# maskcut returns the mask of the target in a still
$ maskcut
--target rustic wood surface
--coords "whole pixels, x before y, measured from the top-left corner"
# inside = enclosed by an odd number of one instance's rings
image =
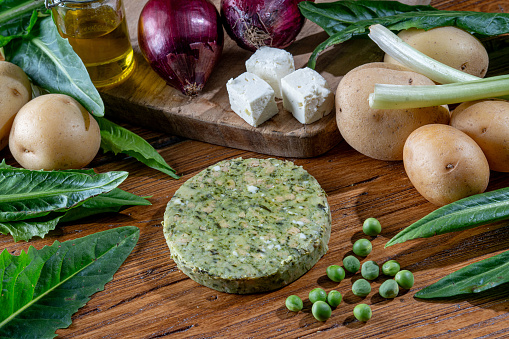
[[[332,214],[332,233],[327,254],[305,275],[290,285],[273,292],[250,295],[234,295],[219,292],[199,285],[180,272],[172,260],[163,236],[161,223],[165,206],[180,185],[203,169],[221,160],[239,157],[269,157],[267,155],[195,141],[127,124],[125,126],[147,139],[182,176],[181,180],[174,180],[130,158],[100,154],[91,165],[99,172],[126,170],[131,174],[120,188],[141,196],[150,196],[151,206],[132,207],[120,213],[107,214],[60,226],[43,239],[15,243],[10,236],[0,235],[0,248],[17,255],[31,245],[39,249],[56,241],[64,241],[120,226],[133,225],[140,228],[140,239],[133,251],[104,290],[93,295],[90,301],[73,316],[71,327],[56,331],[61,338],[149,338],[172,337],[215,338],[220,337],[243,338],[286,338],[305,337],[328,338],[444,338],[509,337],[509,289],[507,285],[497,288],[490,293],[442,301],[422,301],[414,298],[415,292],[466,265],[505,251],[509,246],[509,223],[500,222],[461,232],[412,241],[384,249],[385,242],[401,230],[436,208],[419,195],[406,176],[401,162],[387,162],[374,160],[357,153],[343,141],[323,155],[311,158],[286,158],[302,166],[315,177],[327,193]],[[373,240],[373,250],[366,260],[374,260],[380,264],[394,258],[415,274],[415,285],[392,300],[383,299],[376,291],[385,278],[381,277],[372,282],[373,291],[365,298],[353,296],[350,285],[360,276],[350,274],[340,283],[332,283],[325,275],[326,266],[341,263],[343,257],[350,254],[353,242],[363,236],[361,229],[362,221],[369,217],[376,217],[382,222],[383,232]],[[336,289],[344,295],[343,302],[326,322],[317,322],[311,314],[307,293],[316,286],[328,290]],[[440,9],[477,10],[492,12],[509,12],[509,3],[505,0],[462,1],[439,0],[432,3]],[[353,306],[362,302],[372,305],[373,317],[366,323],[357,322],[352,314]],[[306,302],[303,311],[296,313],[285,310],[284,301],[291,294],[298,294]],[[509,186],[508,174],[492,172],[488,191]],[[6,149],[0,154],[10,164],[17,165]],[[157,84],[157,96],[167,90]]]

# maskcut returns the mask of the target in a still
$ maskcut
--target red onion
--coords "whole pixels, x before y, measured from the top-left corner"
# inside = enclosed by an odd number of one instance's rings
[[[138,40],[140,48],[145,58],[153,69],[170,85],[178,89],[186,95],[195,95],[201,91],[222,54],[224,35],[219,14],[215,6],[209,0],[149,0],[145,5],[140,15],[138,27]]]
[[[225,29],[230,37],[242,48],[253,51],[262,46],[267,46],[279,48],[284,48],[288,46],[293,42],[305,23],[305,17],[301,14],[298,7],[298,3],[304,0],[221,0],[221,15]]]

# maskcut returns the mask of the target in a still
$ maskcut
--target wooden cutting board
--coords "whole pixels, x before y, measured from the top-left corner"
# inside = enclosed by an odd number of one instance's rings
[[[245,62],[253,53],[240,48],[225,33],[225,44],[221,60],[213,72],[202,93],[196,97],[190,98],[183,95],[177,90],[166,84],[164,80],[155,73],[144,59],[138,47],[137,38],[137,29],[139,16],[146,1],[125,0],[126,14],[137,65],[134,75],[120,86],[101,92],[108,112],[107,116],[114,120],[122,121],[170,134],[215,144],[277,156],[305,158],[312,157],[325,153],[342,140],[336,124],[335,112],[312,124],[302,125],[288,112],[282,108],[282,102],[278,102],[279,112],[276,116],[257,128],[252,127],[239,117],[231,110],[226,89],[226,81],[245,72]],[[324,76],[334,92],[342,76],[354,67],[367,62],[380,60],[383,54],[368,38],[347,42],[321,55],[316,70]],[[328,37],[322,29],[308,20],[296,40],[287,50],[294,55],[296,68],[305,67],[311,53],[318,44]],[[218,10],[220,0],[213,0]]]

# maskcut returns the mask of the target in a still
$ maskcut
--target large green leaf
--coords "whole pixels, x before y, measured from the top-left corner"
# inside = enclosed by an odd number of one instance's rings
[[[169,166],[161,155],[145,140],[134,133],[104,118],[96,118],[99,124],[101,132],[101,148],[106,152],[110,151],[115,154],[122,153],[129,155],[148,166],[164,173],[176,179],[180,178],[175,174],[175,170]]]
[[[139,238],[139,228],[128,226],[104,231],[81,238],[61,243],[57,241],[52,245],[38,250],[31,246],[26,254],[23,250],[19,256],[13,256],[5,250],[0,255],[0,323],[0,338],[54,338],[56,329],[68,327],[71,323],[71,315],[87,303],[95,292],[103,290],[106,283],[112,280],[114,274],[132,251]]]
[[[68,41],[60,36],[52,18],[47,17],[38,21],[30,34],[20,39],[14,39],[4,47],[7,60],[21,67],[34,83],[52,93],[59,93],[68,95],[79,101],[94,116],[104,116],[104,104],[97,90],[93,84],[82,61],[72,48]]]
[[[45,10],[44,0],[2,0],[0,3],[0,47],[3,47],[13,39],[28,35],[34,26],[37,20],[39,14],[38,11]]]
[[[423,289],[414,295],[418,298],[445,298],[454,296],[481,292],[488,290],[504,283],[509,283],[509,250],[490,258],[469,265],[459,270],[448,275],[437,282]]]
[[[509,219],[509,188],[504,188],[498,190],[487,192],[462,199],[439,208],[406,228],[397,234],[387,242],[386,247],[412,239],[429,237],[450,232],[459,231],[500,220]]]
[[[91,175],[86,173],[66,171],[35,171],[23,169],[16,169],[0,168],[0,222],[9,222],[44,216],[52,212],[64,211],[77,205],[89,198],[112,190],[127,178],[128,172],[116,171]]]

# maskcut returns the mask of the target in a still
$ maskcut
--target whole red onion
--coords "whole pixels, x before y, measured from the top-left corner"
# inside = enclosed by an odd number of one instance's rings
[[[230,37],[242,48],[253,51],[262,46],[267,46],[280,48],[284,48],[290,45],[296,38],[303,26],[306,18],[301,14],[298,7],[298,3],[304,0],[221,0],[221,15],[225,29]]]
[[[153,69],[170,85],[178,89],[186,95],[195,95],[201,91],[218,61],[223,50],[224,35],[219,14],[215,6],[209,0],[149,0],[145,5],[140,15],[138,27],[138,42],[143,55]]]

